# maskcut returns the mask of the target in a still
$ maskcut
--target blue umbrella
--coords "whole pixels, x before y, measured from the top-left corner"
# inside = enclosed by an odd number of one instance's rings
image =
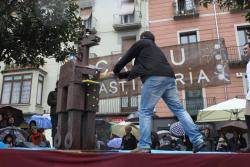
[[[52,128],[51,119],[49,116],[45,115],[34,115],[29,119],[28,123],[32,122],[30,121],[35,121],[36,123],[37,128],[51,129]]]
[[[122,139],[123,138],[114,138],[110,140],[107,144],[108,147],[113,148],[119,149],[121,147]]]
[[[176,122],[174,123],[170,126],[170,130],[171,134],[172,134],[177,137],[180,137],[185,135],[185,132],[183,127],[181,123],[180,122]]]

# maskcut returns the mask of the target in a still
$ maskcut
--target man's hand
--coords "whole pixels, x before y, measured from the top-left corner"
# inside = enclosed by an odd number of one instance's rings
[[[111,78],[115,76],[113,72],[108,72],[104,73],[101,73],[100,76],[101,79],[106,78]]]

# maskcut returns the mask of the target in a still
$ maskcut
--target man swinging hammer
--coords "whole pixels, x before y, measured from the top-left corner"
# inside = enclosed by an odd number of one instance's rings
[[[146,31],[141,34],[139,41],[135,42],[132,46],[127,52],[118,62],[115,66],[113,70],[113,75],[117,76],[118,78],[123,79],[131,80],[135,78],[140,77],[143,84],[141,92],[141,106],[139,114],[140,134],[139,146],[136,151],[137,152],[145,153],[150,152],[150,148],[152,143],[151,140],[152,121],[153,111],[158,101],[159,101],[161,97],[171,110],[177,117],[183,126],[185,131],[193,145],[193,152],[195,153],[200,151],[204,151],[205,147],[204,141],[202,136],[198,128],[194,123],[190,116],[185,110],[182,105],[179,99],[175,80],[175,76],[174,72],[172,68],[168,62],[164,54],[161,50],[156,44],[154,35],[150,31]],[[130,71],[125,72],[121,72],[124,66],[132,60],[132,59],[136,59],[134,65]]]

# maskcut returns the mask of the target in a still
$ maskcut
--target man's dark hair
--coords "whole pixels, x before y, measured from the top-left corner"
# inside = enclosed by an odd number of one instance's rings
[[[155,41],[155,37],[152,32],[148,31],[143,32],[140,36],[140,39],[150,39],[154,41]]]

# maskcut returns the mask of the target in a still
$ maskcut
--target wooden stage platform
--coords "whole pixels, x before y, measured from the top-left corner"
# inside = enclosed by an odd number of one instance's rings
[[[121,152],[91,152],[71,151],[49,150],[34,150],[12,149],[0,149],[0,167],[250,167],[250,154],[222,153],[202,153],[194,154],[190,152],[165,151],[161,151],[153,150],[151,154],[141,154]]]

